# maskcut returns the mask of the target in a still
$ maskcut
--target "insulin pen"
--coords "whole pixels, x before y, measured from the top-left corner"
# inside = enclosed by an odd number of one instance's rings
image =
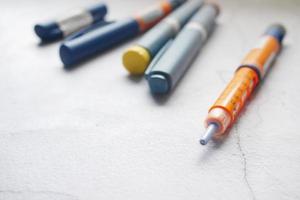
[[[158,55],[160,58],[154,60],[155,63],[148,68],[145,75],[149,85],[150,89],[153,94],[166,94],[172,90],[183,76],[186,70],[188,69],[200,50],[204,45],[209,36],[212,32],[215,26],[216,19],[219,13],[219,8],[216,4],[210,3],[206,3],[200,9],[191,19],[185,26],[183,29],[174,40],[173,42],[171,41],[164,47]]]
[[[286,33],[285,28],[281,25],[273,25],[268,28],[266,32],[254,49],[248,54],[236,72],[232,80],[216,102],[211,108],[205,123],[207,129],[205,134],[200,141],[201,145],[206,145],[210,139],[214,138],[217,139],[224,135],[228,129],[234,123],[245,104],[258,84],[264,79],[265,75],[281,50],[282,45],[282,41]]]
[[[47,22],[45,23],[35,25],[34,29],[37,36],[44,42],[50,42],[61,39],[70,35],[74,33],[95,23],[102,21],[107,13],[107,8],[105,4],[98,4],[86,9],[80,10],[75,12],[67,17],[65,17],[59,20]]]
[[[159,51],[170,39],[175,37],[181,29],[203,4],[203,0],[191,0],[186,3],[179,8],[163,20],[161,22],[142,37],[137,44],[131,47],[124,53],[123,58],[123,64],[129,73],[135,75],[143,75],[151,61],[156,55]]]
[[[65,66],[71,66],[77,64],[82,61],[88,58],[112,47],[118,44],[136,36],[136,35],[149,29],[153,26],[164,17],[175,9],[186,1],[184,0],[165,0],[159,4],[154,6],[142,13],[130,18],[111,24],[99,29],[94,30],[90,32],[72,40],[66,41],[61,45],[60,50],[60,55],[61,59]]]

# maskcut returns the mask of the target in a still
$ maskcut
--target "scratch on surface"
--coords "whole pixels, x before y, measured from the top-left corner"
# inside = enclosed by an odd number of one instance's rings
[[[247,174],[248,176],[247,163],[247,159],[240,142],[240,135],[238,130],[238,126],[235,126],[235,130],[237,142],[237,146],[241,156],[243,165],[243,175],[244,181],[252,196],[252,199],[255,200],[256,200],[255,194],[250,183],[249,182],[248,178]]]
[[[47,191],[35,191],[27,190],[29,191],[15,190],[0,190],[0,195],[1,193],[4,194],[21,195],[44,195],[50,197],[51,199],[55,197],[60,197],[64,200],[80,200],[77,197],[66,193],[61,192]]]

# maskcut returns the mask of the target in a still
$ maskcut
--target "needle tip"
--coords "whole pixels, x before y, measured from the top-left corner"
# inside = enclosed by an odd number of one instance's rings
[[[201,139],[200,142],[201,145],[206,145],[207,143],[207,141],[203,139]]]
[[[217,132],[219,128],[220,127],[216,124],[213,123],[209,125],[207,129],[205,134],[200,141],[201,146],[202,145],[206,145],[213,137]]]

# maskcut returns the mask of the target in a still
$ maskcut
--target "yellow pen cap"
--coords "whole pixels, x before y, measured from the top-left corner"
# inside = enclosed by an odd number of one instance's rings
[[[143,75],[151,61],[151,56],[149,52],[144,48],[140,46],[134,46],[130,48],[123,54],[123,63],[124,67],[128,70],[130,74],[135,75]]]

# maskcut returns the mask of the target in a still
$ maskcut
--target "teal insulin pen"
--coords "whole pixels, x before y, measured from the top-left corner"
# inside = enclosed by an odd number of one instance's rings
[[[168,42],[164,48],[157,54],[158,58],[155,58],[153,62],[149,67],[145,75],[149,85],[150,89],[153,94],[166,94],[170,92],[176,85],[183,76],[185,72],[189,67],[199,52],[214,29],[216,23],[216,19],[220,11],[219,6],[213,3],[206,3],[191,19],[179,34],[173,41]]]

